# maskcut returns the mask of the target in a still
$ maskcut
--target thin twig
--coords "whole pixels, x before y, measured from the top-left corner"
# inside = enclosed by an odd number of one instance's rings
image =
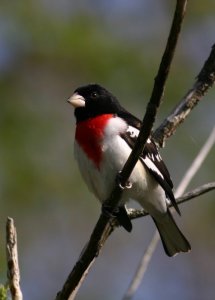
[[[191,191],[186,193],[182,196],[177,198],[177,203],[180,204],[181,204],[188,201],[192,199],[200,196],[206,193],[215,189],[215,182],[209,182],[211,183],[207,183]]]
[[[187,116],[203,97],[213,85],[215,81],[215,45],[213,45],[212,49],[209,56],[197,77],[197,79],[193,86],[185,95],[169,115],[154,132],[153,137],[160,146],[163,147],[167,138],[169,138],[176,130],[179,125],[184,121]]]
[[[176,6],[174,17],[172,25],[167,43],[155,81],[151,97],[147,107],[146,113],[143,120],[143,125],[134,148],[125,165],[122,170],[120,177],[121,182],[121,186],[125,186],[128,179],[140,155],[151,132],[157,111],[162,99],[164,88],[166,82],[176,46],[179,35],[187,1],[178,0]],[[86,272],[94,259],[98,254],[105,240],[104,237],[108,237],[107,233],[109,233],[112,229],[110,228],[111,214],[118,205],[123,190],[116,179],[116,184],[109,198],[104,202],[110,209],[110,216],[102,212],[91,236],[89,243],[82,252],[81,256],[68,277],[61,291],[57,295],[56,300],[61,300],[74,299],[81,282],[86,275]]]
[[[18,260],[17,239],[17,235],[16,230],[13,219],[8,217],[7,219],[6,228],[6,243],[7,263],[8,270],[7,272],[8,282],[11,294],[12,300],[21,300],[23,299],[22,292],[20,286],[20,274]]]
[[[160,239],[159,235],[156,230],[151,240],[147,249],[150,249],[150,252],[147,251],[144,253],[140,263],[139,264],[136,272],[123,298],[123,300],[128,300],[132,299],[142,280],[149,263]],[[193,178],[202,164],[204,160],[205,160],[215,141],[213,137],[215,133],[213,129],[210,135],[198,154],[189,168],[183,177],[181,182],[176,190],[175,195],[178,197],[182,195]],[[185,183],[184,178],[187,178]],[[146,258],[144,257],[147,256]]]
[[[196,188],[186,193],[180,197],[176,198],[176,200],[177,204],[181,204],[190,200],[194,198],[196,198],[202,195],[215,189],[215,182],[210,182]],[[132,220],[144,217],[148,215],[150,215],[142,209],[138,209],[128,208],[127,211],[128,214],[130,219]],[[170,207],[172,207],[172,204],[170,204]]]
[[[129,287],[126,293],[123,298],[123,300],[128,300],[132,299],[133,296],[140,285],[143,277],[147,269],[149,263],[159,240],[159,235],[158,231],[156,231],[151,240],[142,257],[138,267],[134,275],[134,279],[129,286]]]
[[[186,173],[181,182],[175,193],[176,198],[177,197],[181,195],[186,189],[189,183],[194,176],[197,172],[200,167],[207,156],[209,152],[213,146],[215,142],[215,125],[210,135],[206,142],[202,148],[194,161],[189,169]]]

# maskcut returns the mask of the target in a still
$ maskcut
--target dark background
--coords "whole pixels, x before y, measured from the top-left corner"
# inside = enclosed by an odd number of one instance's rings
[[[73,1],[69,0],[7,1],[1,0],[0,7],[0,234],[0,279],[3,284],[6,280],[5,249],[5,223],[7,215],[13,217],[17,227],[22,289],[25,299],[34,300],[53,299],[60,288],[88,239],[100,212],[100,206],[96,199],[88,191],[80,176],[73,155],[73,145],[75,122],[72,108],[65,102],[77,86],[92,82],[100,83],[112,91],[131,112],[142,118],[152,87],[154,78],[167,37],[173,12],[174,1],[137,0],[133,1]],[[177,220],[182,230],[192,244],[192,252],[171,259],[166,256],[160,243],[150,264],[144,280],[134,299],[171,299],[208,300],[214,298],[215,288],[215,245],[214,228],[215,196],[212,192],[181,206],[182,218]],[[139,261],[154,231],[154,225],[148,217],[135,221],[132,235],[119,228],[111,236],[81,289],[77,299],[120,299],[127,287]],[[173,65],[170,79],[167,84],[165,98],[157,119],[157,126],[190,87],[208,55],[214,41],[215,13],[215,0],[204,1],[189,1],[187,15]],[[186,121],[168,141],[162,155],[168,166],[176,187],[209,134],[214,124],[214,90],[213,88],[194,110]],[[209,156],[188,189],[213,180],[215,157],[213,148]]]

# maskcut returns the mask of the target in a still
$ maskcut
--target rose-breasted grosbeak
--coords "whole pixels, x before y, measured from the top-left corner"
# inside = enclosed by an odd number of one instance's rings
[[[136,141],[141,125],[141,121],[123,108],[115,97],[104,88],[97,84],[91,84],[76,89],[74,93],[68,101],[74,106],[77,123],[76,127],[74,151],[82,175],[88,187],[102,203],[108,198],[114,186],[117,173],[122,169]],[[117,215],[119,222],[130,232],[132,228],[131,223],[126,213],[125,203],[130,199],[134,199],[150,214],[154,221],[159,232],[165,251],[168,256],[172,256],[180,252],[188,252],[191,248],[189,243],[177,226],[172,216],[168,207],[168,201],[170,201],[178,213],[180,214],[175,198],[172,191],[173,185],[168,171],[161,157],[155,144],[152,139],[148,139],[142,154],[139,159],[129,179],[131,188],[124,190],[121,199]]]

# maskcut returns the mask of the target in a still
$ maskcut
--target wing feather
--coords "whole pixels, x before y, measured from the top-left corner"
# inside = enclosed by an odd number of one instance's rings
[[[156,145],[152,139],[148,139],[142,154],[140,157],[140,160],[164,190],[168,199],[169,199],[176,210],[180,215],[180,211],[179,209],[172,190],[173,188],[173,184],[169,172],[160,155],[158,149]],[[129,124],[126,132],[121,134],[121,137],[127,142],[129,146],[133,149],[135,143],[137,139],[141,125],[141,121],[136,118],[132,119],[133,116],[128,113],[127,119],[125,114],[122,116],[127,122]]]

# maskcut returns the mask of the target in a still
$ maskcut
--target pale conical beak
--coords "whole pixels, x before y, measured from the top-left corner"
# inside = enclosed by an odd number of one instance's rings
[[[75,93],[66,101],[69,103],[72,105],[73,105],[74,108],[83,107],[85,106],[85,101],[84,97],[76,93]]]

